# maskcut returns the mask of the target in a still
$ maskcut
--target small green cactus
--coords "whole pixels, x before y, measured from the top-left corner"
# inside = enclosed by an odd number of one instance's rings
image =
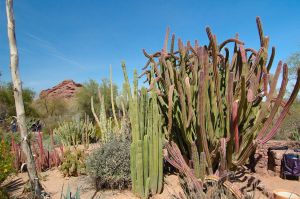
[[[83,151],[78,149],[77,149],[73,151],[69,150],[65,151],[63,155],[62,165],[61,165],[60,169],[64,176],[77,176],[81,174],[85,174],[85,155]]]

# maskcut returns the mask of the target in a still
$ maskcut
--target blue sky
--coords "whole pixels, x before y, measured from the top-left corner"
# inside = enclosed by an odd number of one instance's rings
[[[123,80],[120,62],[125,59],[130,75],[134,68],[140,68],[145,64],[146,60],[141,50],[145,47],[150,53],[162,49],[166,26],[170,27],[172,33],[186,41],[198,39],[201,45],[208,44],[205,28],[208,24],[217,36],[219,42],[234,36],[237,31],[247,47],[259,48],[259,40],[255,20],[255,16],[260,16],[263,22],[265,34],[270,36],[270,45],[276,47],[277,52],[275,61],[284,60],[292,53],[300,50],[300,0],[270,0],[264,1],[260,0],[242,1],[233,0],[213,1],[204,0],[186,1],[156,0],[146,1],[140,0],[112,1],[92,0],[14,0],[16,27],[16,33],[20,57],[21,77],[25,87],[29,87],[38,92],[43,89],[51,87],[66,79],[71,79],[82,83],[92,79],[99,81],[105,77],[109,78],[109,65],[112,64],[113,70],[113,80],[120,86]],[[0,0],[0,70],[3,74],[0,81],[10,81],[9,62],[9,52],[7,38],[5,7],[5,0]]]

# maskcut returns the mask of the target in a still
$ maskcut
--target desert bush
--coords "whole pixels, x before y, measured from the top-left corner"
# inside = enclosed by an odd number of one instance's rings
[[[296,101],[295,101],[290,110],[290,114],[285,118],[279,131],[274,138],[274,139],[281,140],[292,140],[299,141],[300,139],[300,101],[298,100]]]
[[[124,137],[122,138],[113,138],[91,154],[87,160],[86,164],[87,172],[95,181],[96,189],[106,188],[110,188],[123,189],[129,187],[130,183],[130,140]]]
[[[98,107],[100,107],[100,102],[97,97],[98,93],[98,89],[100,89],[100,91],[103,95],[104,97],[104,101],[107,115],[111,115],[112,110],[111,101],[110,85],[108,80],[103,78],[101,84],[99,84],[94,80],[89,80],[89,82],[85,83],[83,88],[76,94],[76,98],[77,104],[79,111],[82,114],[86,113],[90,118],[93,118],[93,114],[91,110],[91,98],[92,96],[95,100],[94,101],[96,112],[99,112]],[[116,97],[117,96],[118,90],[117,86],[113,83],[113,90],[114,102]]]
[[[15,110],[15,105],[13,93],[13,87],[12,83],[1,83],[0,86],[0,118],[4,119],[10,116],[12,116],[16,115]],[[23,98],[26,116],[28,116],[37,117],[38,115],[36,111],[33,107],[32,104],[35,94],[32,90],[28,88],[24,88],[23,91]]]
[[[85,155],[83,150],[81,150],[77,149],[73,151],[69,150],[65,151],[63,155],[63,161],[60,169],[62,172],[64,176],[77,176],[81,174],[85,174]]]
[[[33,104],[34,107],[37,111],[43,124],[43,132],[49,132],[58,126],[58,125],[60,121],[64,121],[70,119],[73,114],[69,107],[63,99],[55,98],[40,98],[36,100],[35,100]]]
[[[13,173],[14,169],[13,168],[13,158],[10,154],[9,156],[10,150],[10,148],[7,142],[5,142],[2,138],[2,141],[0,145],[0,183],[2,182],[7,178],[9,174]]]
[[[53,147],[61,146],[62,144],[59,136],[55,134],[43,134],[43,147],[46,148],[44,149],[49,151],[53,150]]]

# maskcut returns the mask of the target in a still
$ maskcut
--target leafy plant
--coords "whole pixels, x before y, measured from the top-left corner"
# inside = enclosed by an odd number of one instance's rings
[[[62,164],[60,168],[64,176],[77,176],[81,174],[85,174],[85,154],[83,150],[76,149],[74,150],[68,150],[64,152],[63,157]]]
[[[0,81],[0,119],[4,119],[16,115],[15,110],[15,104],[13,94],[13,87],[12,83],[1,83]],[[36,111],[32,106],[32,104],[35,94],[31,89],[25,88],[24,87],[22,95],[23,93],[23,97],[26,116],[30,116],[34,117],[38,116],[37,112]]]
[[[2,139],[0,146],[0,184],[6,179],[8,175],[14,172],[13,163],[13,156],[8,154],[10,154],[10,149],[8,144]]]
[[[106,188],[123,189],[130,186],[130,139],[126,138],[114,137],[105,143],[99,148],[92,152],[87,159],[86,164],[87,173],[95,180],[95,184],[97,189]]]

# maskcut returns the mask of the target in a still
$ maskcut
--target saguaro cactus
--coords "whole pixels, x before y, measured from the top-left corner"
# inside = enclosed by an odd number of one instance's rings
[[[137,71],[134,72],[134,83],[133,94],[131,91],[129,82],[126,70],[125,63],[122,64],[125,80],[125,87],[129,104],[129,116],[132,129],[131,158],[131,174],[133,191],[139,196],[144,198],[148,198],[150,193],[153,194],[162,192],[163,178],[163,157],[162,153],[163,137],[162,129],[163,125],[159,111],[156,92],[152,91],[149,95],[146,89],[142,88],[139,95],[138,88]]]

